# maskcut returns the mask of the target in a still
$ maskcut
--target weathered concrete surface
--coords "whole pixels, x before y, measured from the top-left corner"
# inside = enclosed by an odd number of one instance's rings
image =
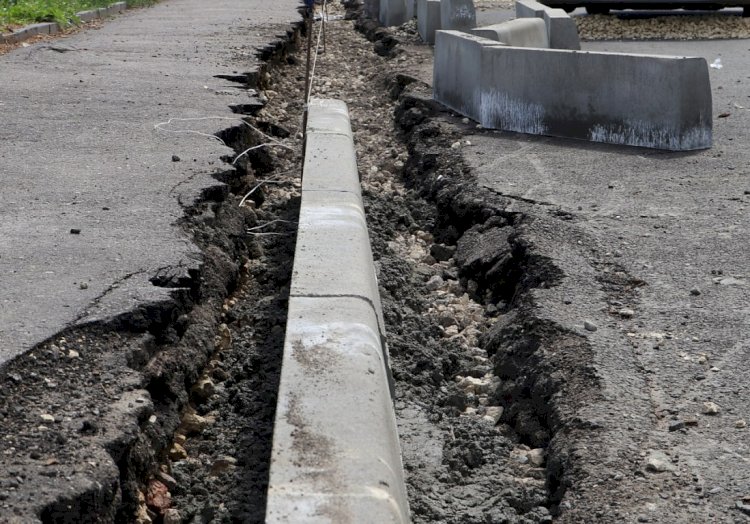
[[[381,24],[387,27],[400,25],[409,20],[405,0],[380,0],[380,6],[379,19]]]
[[[484,47],[503,46],[498,42],[459,31],[441,30],[436,32],[433,73],[433,90],[435,99],[454,110],[477,121],[481,121],[482,92],[481,85],[483,73],[482,67],[482,51]]]
[[[440,4],[441,10],[441,29],[461,31],[467,32],[476,26],[476,12],[473,0],[441,0]]]
[[[197,0],[181,0],[127,13],[98,30],[74,35],[59,43],[68,52],[55,52],[43,43],[20,49],[0,57],[0,161],[3,173],[3,203],[0,218],[0,364],[71,325],[122,314],[149,302],[171,301],[169,290],[153,286],[149,279],[161,268],[192,268],[200,263],[197,249],[177,225],[185,206],[192,204],[204,188],[218,184],[210,175],[226,169],[218,159],[232,151],[216,140],[183,130],[209,134],[232,125],[234,116],[227,106],[247,100],[246,92],[214,75],[250,70],[258,63],[254,54],[299,19],[296,0],[241,2],[237,0],[218,0],[208,5]],[[184,131],[176,134],[153,127],[172,118],[207,119],[176,122],[163,128]],[[173,154],[183,161],[172,162]]]
[[[534,0],[516,0],[515,5],[516,18],[525,18],[530,17],[539,18],[543,18],[545,10],[549,9],[548,7]]]
[[[556,49],[561,49],[580,50],[580,41],[576,25],[573,19],[563,9],[555,9],[539,3],[534,0],[517,0],[515,7],[516,16],[518,19],[525,18],[538,18],[543,19],[546,25],[551,48]]]
[[[575,22],[563,9],[545,9],[543,17],[545,23],[547,27],[548,36],[551,48],[557,49],[580,50],[580,40]]]
[[[542,50],[493,46],[482,48],[481,115],[480,122],[484,127],[528,133],[581,139],[599,142],[673,150],[691,150],[711,147],[712,137],[712,105],[707,63],[703,58],[697,58]],[[476,95],[472,93],[465,98],[473,105]],[[436,56],[436,77],[441,66]],[[507,74],[521,70],[524,74]]]
[[[418,31],[423,41],[429,44],[435,44],[435,32],[441,29],[441,15],[440,0],[417,0],[417,23]]]
[[[266,521],[270,523],[303,522],[409,522],[408,509],[389,381],[390,374],[382,312],[362,200],[353,141],[345,103],[335,100],[312,100],[310,106],[300,214],[271,461]]]
[[[549,48],[550,46],[547,30],[547,26],[543,20],[536,18],[524,18],[493,25],[476,28],[470,31],[471,34],[499,42],[507,45],[516,47]]]

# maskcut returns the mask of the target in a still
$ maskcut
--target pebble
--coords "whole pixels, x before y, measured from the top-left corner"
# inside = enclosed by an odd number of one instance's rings
[[[175,461],[183,460],[187,458],[187,453],[185,449],[180,444],[174,443],[171,448],[169,452],[169,456],[170,460]]]
[[[55,419],[53,415],[47,414],[46,413],[39,416],[42,421],[50,423],[55,422]]]
[[[592,322],[587,320],[585,320],[583,324],[584,328],[588,331],[593,332],[597,331],[598,327]]]
[[[693,288],[690,290],[690,294],[694,296],[702,295],[701,294],[701,290],[697,288]]]
[[[715,415],[720,414],[721,410],[720,406],[713,402],[703,402],[703,413],[707,415]]]
[[[635,313],[634,310],[627,308],[623,308],[618,312],[620,316],[624,318],[628,318],[628,319],[633,317]]]
[[[67,357],[71,359],[79,358],[79,356],[80,356],[78,352],[74,350],[69,350]]]
[[[485,418],[488,418],[492,420],[494,424],[497,424],[500,420],[504,412],[504,408],[499,406],[487,406],[485,413]]]
[[[678,421],[674,421],[670,423],[668,428],[670,432],[677,431],[686,427],[685,421],[679,420]]]
[[[744,419],[740,419],[735,422],[735,428],[739,429],[743,429],[747,427],[747,423]]]
[[[435,291],[439,289],[444,285],[444,281],[442,277],[438,275],[433,275],[427,282],[425,286],[428,291]]]
[[[181,514],[178,509],[171,508],[166,510],[163,516],[163,524],[181,524],[182,520]]]
[[[657,473],[676,470],[667,455],[659,451],[651,451],[646,459],[646,470],[652,472],[657,472]]]
[[[79,284],[79,288],[82,290],[84,290],[88,289],[89,286],[87,282],[82,282]]]

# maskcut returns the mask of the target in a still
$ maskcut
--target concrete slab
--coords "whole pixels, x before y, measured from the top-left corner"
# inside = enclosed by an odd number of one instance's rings
[[[577,27],[574,20],[562,9],[548,9],[544,11],[543,19],[546,24],[550,47],[554,49],[559,49],[580,50],[581,48]]]
[[[404,23],[408,20],[407,14],[406,1],[404,0],[380,0],[380,9],[379,20],[382,25],[386,27],[402,25]]]
[[[441,29],[461,31],[467,32],[476,27],[476,12],[473,0],[441,0]]]
[[[543,48],[549,48],[550,46],[547,30],[547,26],[543,19],[533,18],[523,18],[509,21],[499,24],[472,29],[471,34],[499,42],[511,46],[520,47]]]
[[[441,15],[440,0],[417,0],[417,25],[420,36],[424,42],[431,44],[435,44],[435,31],[441,30]]]
[[[482,48],[481,124],[486,127],[535,134],[564,137],[616,144],[675,150],[689,150],[709,148],[712,141],[712,103],[707,64],[703,58],[695,58],[547,50],[494,46]],[[466,100],[475,100],[476,93],[466,94]],[[507,74],[517,70],[524,74]]]
[[[458,112],[480,122],[481,113],[482,49],[486,46],[502,46],[498,42],[459,31],[441,30],[436,32],[436,38],[434,56],[433,83],[433,92],[435,100]]]
[[[359,298],[325,298],[291,297],[290,303],[274,436],[268,495],[266,523],[306,522],[315,523],[408,523],[409,519],[393,407],[385,376],[387,372],[375,316],[369,304]]]

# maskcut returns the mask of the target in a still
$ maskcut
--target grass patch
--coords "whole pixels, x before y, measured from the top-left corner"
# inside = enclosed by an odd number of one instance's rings
[[[33,23],[48,22],[56,22],[64,27],[81,22],[74,13],[96,8],[109,6],[118,0],[0,0],[0,31],[5,27],[21,26]],[[158,0],[129,0],[127,5],[132,6],[150,5]]]

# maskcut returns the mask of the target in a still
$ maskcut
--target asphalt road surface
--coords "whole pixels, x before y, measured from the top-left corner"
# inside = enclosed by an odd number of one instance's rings
[[[0,365],[69,326],[113,317],[147,303],[170,301],[170,291],[149,282],[158,271],[177,277],[199,264],[197,249],[175,223],[206,186],[216,185],[210,175],[223,170],[219,157],[232,151],[208,135],[230,126],[233,115],[228,106],[248,98],[239,85],[214,77],[251,71],[259,64],[255,54],[299,18],[296,0],[210,1],[176,0],[128,13],[94,30],[16,50],[0,58],[0,165],[3,184],[0,209]],[[199,119],[173,122],[158,129],[154,126],[172,119]]]

